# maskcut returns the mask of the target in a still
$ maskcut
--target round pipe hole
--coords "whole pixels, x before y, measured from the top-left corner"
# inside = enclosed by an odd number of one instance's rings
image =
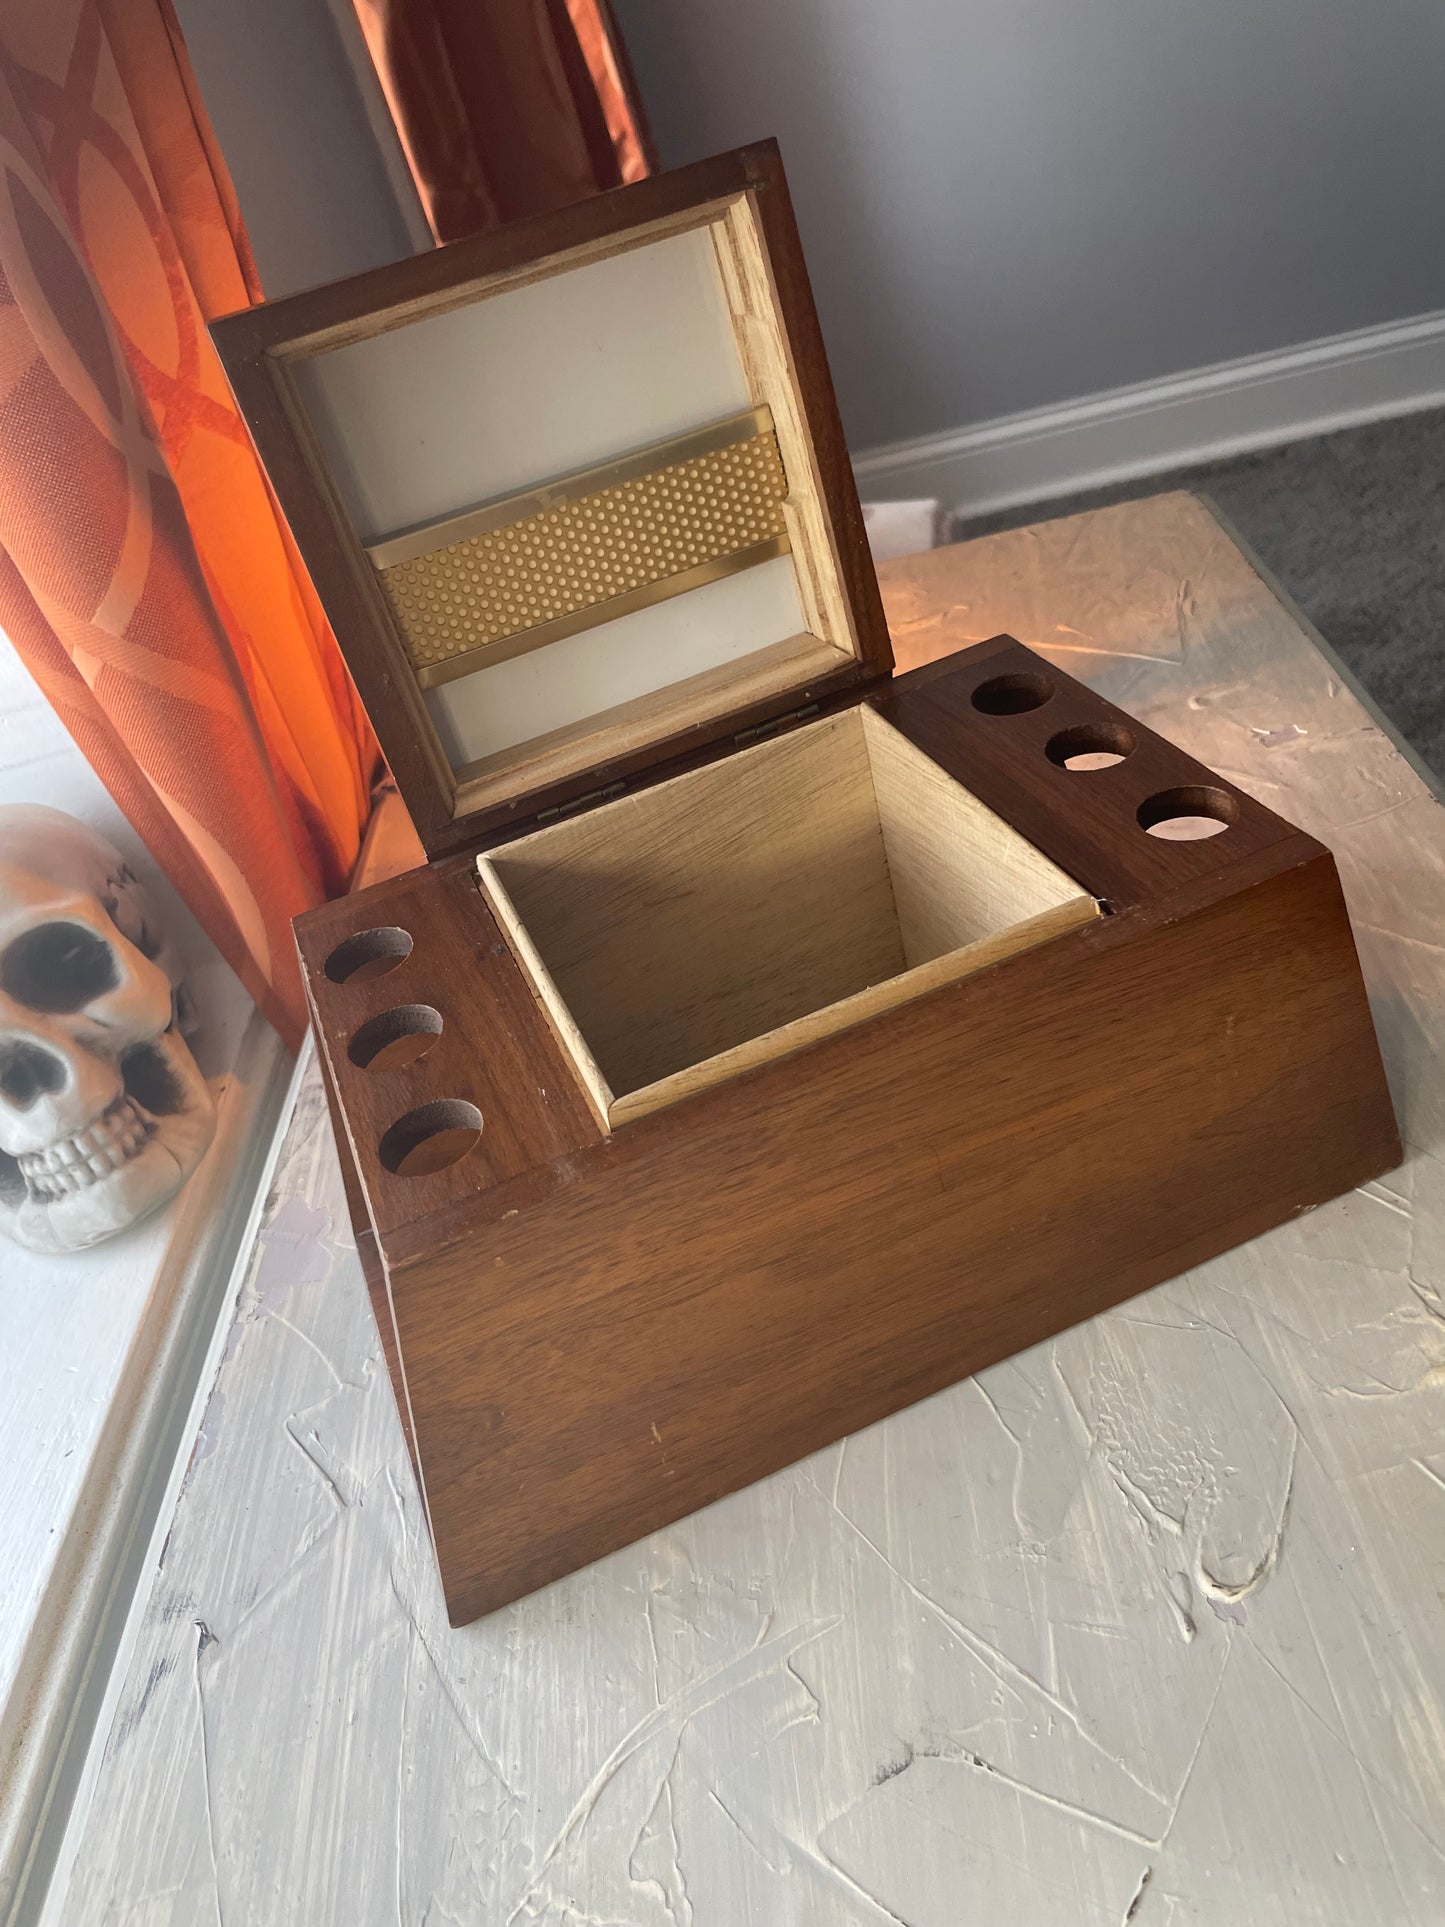
[[[1001,716],[1024,713],[1041,707],[1055,694],[1055,684],[1045,675],[1029,672],[999,675],[982,683],[974,690],[971,700],[974,707],[984,714]]]
[[[1165,840],[1186,841],[1201,840],[1221,834],[1237,816],[1235,800],[1222,790],[1207,786],[1186,786],[1155,794],[1139,807],[1137,817],[1141,827],[1150,835]]]
[[[362,982],[381,977],[397,967],[411,952],[414,941],[408,932],[396,926],[381,926],[356,933],[336,946],[326,958],[324,968],[329,979],[338,984]]]
[[[482,1134],[483,1118],[477,1107],[467,1101],[451,1099],[431,1101],[404,1114],[389,1127],[380,1140],[379,1155],[383,1166],[391,1173],[408,1177],[433,1174],[451,1166],[473,1149]]]
[[[409,1004],[388,1009],[361,1025],[350,1040],[348,1052],[351,1062],[359,1068],[374,1072],[399,1069],[417,1061],[431,1048],[444,1027],[440,1013],[427,1004]]]
[[[1056,734],[1046,745],[1046,754],[1058,767],[1077,772],[1097,771],[1117,766],[1131,753],[1135,745],[1133,736],[1125,729],[1110,722],[1073,727]]]

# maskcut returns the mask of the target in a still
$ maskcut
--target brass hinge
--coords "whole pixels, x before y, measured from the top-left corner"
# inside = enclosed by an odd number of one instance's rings
[[[818,703],[812,703],[735,734],[733,740],[735,746],[741,747],[798,725],[816,716],[819,710]]]
[[[626,782],[621,780],[586,793],[564,804],[539,811],[535,821],[539,826],[582,811],[620,795],[627,787]]]

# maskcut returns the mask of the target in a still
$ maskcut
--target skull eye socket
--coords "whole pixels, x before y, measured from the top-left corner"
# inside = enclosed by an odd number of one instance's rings
[[[134,1047],[121,1058],[121,1069],[126,1093],[154,1116],[166,1116],[182,1110],[185,1100],[183,1087],[162,1050],[153,1043]]]
[[[0,1094],[19,1110],[28,1110],[42,1095],[62,1090],[67,1080],[65,1062],[51,1051],[23,1041],[16,1040],[0,1047]]]
[[[33,1011],[49,1013],[71,1013],[117,987],[120,978],[112,946],[84,924],[53,922],[38,926],[12,942],[0,963],[0,985],[9,996]]]

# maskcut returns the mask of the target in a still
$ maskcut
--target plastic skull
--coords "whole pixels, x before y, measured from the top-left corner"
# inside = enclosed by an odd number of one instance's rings
[[[31,1249],[55,1253],[89,1246],[130,1226],[173,1196],[198,1163],[215,1130],[214,1101],[178,1029],[179,974],[147,911],[142,889],[118,852],[94,830],[57,811],[32,806],[0,806],[0,1231]]]

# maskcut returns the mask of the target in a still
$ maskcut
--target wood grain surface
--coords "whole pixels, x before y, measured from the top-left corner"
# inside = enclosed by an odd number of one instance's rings
[[[389,1289],[400,1401],[408,1411],[450,1612],[461,1624],[1173,1273],[1394,1166],[1400,1146],[1333,861],[1321,846],[1019,645],[1003,638],[907,675],[870,701],[893,728],[1057,861],[1111,914],[604,1132],[590,1070],[582,1076],[457,859],[301,920],[298,933],[325,1054]],[[740,760],[737,806],[762,799],[750,849],[776,817],[797,843],[803,869],[786,885],[798,922],[774,916],[758,858],[739,872],[744,896],[716,913],[718,981],[725,987],[785,938],[797,976],[815,974],[823,992],[903,962],[897,923],[863,914],[878,955],[851,959],[848,903],[889,892],[865,738],[848,709]],[[495,860],[521,922],[555,959],[575,1020],[607,1078],[623,1047],[590,999],[601,945],[626,941],[631,889],[665,928],[669,890],[636,863],[625,829],[656,859],[681,834],[684,859],[726,819],[731,758],[682,780],[705,799],[700,821],[657,817],[679,790],[662,784],[546,833],[622,900],[548,902],[530,843],[510,844]],[[398,1174],[384,1150],[396,1115],[464,1101],[487,1116],[477,1148],[431,1176]],[[434,1048],[393,1076],[356,1066],[350,1040],[379,1007],[417,1000],[445,1017]],[[1151,798],[1212,798],[1227,827],[1201,842],[1167,842],[1146,833]],[[331,979],[375,919],[413,939],[393,970],[338,987]],[[625,1021],[647,1038],[646,987],[656,982],[664,1066],[685,1042],[668,1032],[666,958],[618,994]],[[1130,745],[1112,769],[1072,772],[1047,753],[1061,729]],[[817,841],[826,801],[846,815],[849,796],[869,802],[823,864]],[[711,856],[678,902],[706,906],[719,864]],[[775,771],[787,794],[744,780],[752,768]],[[683,918],[690,959],[709,937]]]
[[[460,1624],[955,1380],[1394,1165],[1399,1146],[1330,859],[1291,848],[1295,863],[1151,930],[1110,918],[816,1048],[801,1075],[780,1066],[730,1087],[709,1115],[660,1114],[646,1154],[393,1273],[398,1330],[449,1608]]]
[[[298,942],[317,1036],[336,1092],[373,1232],[384,1247],[395,1229],[425,1218],[446,1203],[486,1197],[540,1169],[552,1169],[603,1136],[581,1089],[477,890],[473,864],[451,859],[326,905],[298,920]],[[448,1100],[470,1100],[483,1107],[485,1124],[480,1141],[465,1163],[436,1174],[397,1181],[380,1162],[381,1138],[408,1110]],[[399,1071],[371,1070],[351,1060],[351,1044],[362,1023],[401,1004],[417,1002],[435,1010],[443,1022],[434,1047]],[[389,971],[336,984],[326,974],[326,963],[340,944],[374,931],[404,931],[410,949]]]

